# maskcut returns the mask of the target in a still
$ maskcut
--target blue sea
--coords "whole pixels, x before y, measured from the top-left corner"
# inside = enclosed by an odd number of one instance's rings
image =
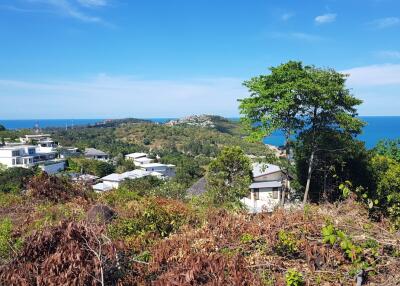
[[[364,128],[362,133],[358,138],[366,143],[367,148],[373,148],[380,139],[393,139],[400,138],[400,116],[367,116],[361,117],[367,124]],[[14,129],[35,128],[35,124],[41,128],[52,127],[62,127],[83,126],[98,123],[96,122],[101,122],[105,119],[33,119],[31,120],[0,120],[0,124],[4,125],[8,129]],[[276,132],[263,140],[266,143],[278,146],[284,144],[284,139],[282,133]],[[154,122],[163,123],[176,118],[145,118]],[[237,120],[237,118],[231,118],[231,120]]]

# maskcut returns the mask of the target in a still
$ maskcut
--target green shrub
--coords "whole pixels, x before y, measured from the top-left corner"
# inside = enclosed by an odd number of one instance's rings
[[[286,283],[287,286],[301,286],[305,284],[304,281],[303,276],[301,273],[294,269],[289,269],[286,273],[285,277]]]
[[[280,230],[278,234],[278,242],[276,246],[275,245],[275,250],[278,254],[282,256],[286,256],[290,257],[295,256],[298,254],[297,240],[294,234],[283,230]]]
[[[11,221],[9,218],[5,218],[1,220],[0,221],[0,260],[3,259],[7,259],[11,257],[12,252],[17,250],[21,247],[22,243],[22,239],[13,239],[12,234],[13,226]]]

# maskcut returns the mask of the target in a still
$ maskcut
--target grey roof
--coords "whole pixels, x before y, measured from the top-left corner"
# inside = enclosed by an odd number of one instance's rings
[[[85,148],[85,153],[84,151],[85,156],[107,156],[108,154],[100,150],[98,150],[94,148]]]
[[[281,187],[282,185],[283,184],[279,181],[267,181],[265,182],[255,182],[250,185],[251,190],[252,189],[259,188],[272,188]]]
[[[147,176],[152,175],[152,172],[136,169],[137,170],[129,171],[125,172],[121,174],[113,173],[102,178],[100,178],[104,181],[120,182],[126,179],[134,179],[141,178]]]
[[[191,196],[200,195],[206,192],[206,187],[207,183],[205,177],[203,177],[201,178],[189,188],[186,190],[187,194]]]
[[[281,169],[279,166],[271,164],[263,163],[253,163],[252,166],[253,177],[258,177],[264,175],[274,173],[282,170]]]

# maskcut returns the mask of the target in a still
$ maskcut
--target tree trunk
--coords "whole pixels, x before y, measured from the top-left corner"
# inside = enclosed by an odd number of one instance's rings
[[[288,184],[289,178],[289,173],[288,175],[290,161],[289,158],[290,148],[289,144],[290,132],[289,130],[286,134],[285,139],[285,148],[286,154],[287,164],[285,172],[285,179],[286,181],[284,186],[283,184],[280,201],[280,205],[283,207],[285,203],[286,192]]]
[[[312,151],[309,162],[309,166],[308,171],[307,180],[305,192],[303,200],[303,204],[307,204],[306,203],[308,199],[310,185],[312,172],[313,163],[314,159],[314,155],[315,151]]]

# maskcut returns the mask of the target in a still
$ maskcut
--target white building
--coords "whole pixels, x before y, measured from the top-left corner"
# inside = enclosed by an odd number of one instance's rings
[[[125,159],[128,160],[133,160],[135,166],[139,166],[139,167],[146,164],[153,163],[154,161],[154,159],[150,158],[149,157],[147,153],[133,153],[125,155]]]
[[[106,153],[100,150],[98,150],[94,148],[85,148],[84,155],[85,157],[89,159],[93,159],[102,161],[106,161],[109,159],[109,155]]]
[[[50,174],[53,174],[65,168],[65,161],[56,159],[57,153],[54,148],[47,145],[43,147],[40,145],[36,146],[30,145],[8,145],[0,148],[0,163],[8,167],[18,167],[29,168],[37,165],[44,171]]]
[[[144,164],[140,165],[140,168],[143,170],[150,172],[157,172],[162,174],[163,176],[168,177],[174,177],[175,175],[175,165],[170,164],[152,163],[147,163],[149,164]]]
[[[95,185],[93,187],[94,190],[99,192],[106,191],[113,189],[117,189],[119,188],[121,183],[127,179],[136,179],[148,176],[155,176],[161,178],[162,178],[162,174],[155,172],[150,172],[142,170],[136,169],[137,170],[130,171],[120,174],[114,173],[106,176],[102,178],[101,179],[102,182]]]
[[[253,183],[249,186],[250,190],[248,197],[243,198],[242,201],[244,203],[251,213],[258,213],[264,211],[270,212],[279,205],[282,193],[282,188],[286,183],[289,188],[289,181],[287,184],[285,180],[285,174],[279,166],[271,164],[254,163],[252,173],[253,171]]]

